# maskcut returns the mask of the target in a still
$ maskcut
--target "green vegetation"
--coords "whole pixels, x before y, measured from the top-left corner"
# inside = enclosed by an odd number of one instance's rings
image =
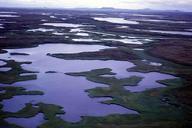
[[[26,89],[22,87],[15,87],[11,86],[7,86],[5,87],[0,87],[0,91],[6,91],[4,93],[0,93],[0,101],[4,100],[5,99],[9,99],[13,97],[13,96],[24,95],[43,95],[43,92],[39,91],[26,91]]]
[[[13,52],[9,54],[12,55],[25,55],[25,56],[30,54],[24,53],[17,53]]]
[[[44,117],[47,121],[39,126],[39,128],[109,128],[107,127],[116,128],[128,128],[126,127],[135,128],[145,127],[148,128],[159,128],[163,127],[168,128],[183,128],[191,125],[191,120],[187,119],[183,109],[174,106],[170,104],[173,99],[171,99],[167,102],[163,101],[164,95],[169,94],[173,88],[178,88],[182,83],[182,79],[172,79],[168,80],[159,81],[169,86],[167,88],[155,89],[139,93],[131,93],[125,90],[116,90],[111,86],[109,86],[108,91],[101,87],[99,91],[97,88],[88,91],[91,95],[95,97],[100,96],[112,96],[113,100],[104,103],[111,104],[118,104],[128,108],[131,108],[140,112],[140,114],[130,115],[112,115],[104,117],[83,117],[83,121],[76,123],[70,123],[66,122],[57,116],[57,114],[64,114],[61,107],[47,104],[40,103],[35,105],[39,111],[44,114]],[[35,110],[27,109],[31,111]],[[100,73],[96,70],[99,75]],[[121,88],[120,86],[119,84],[119,88]],[[92,92],[95,91],[95,93]]]
[[[44,119],[49,120],[56,118],[56,115],[60,114],[64,114],[64,111],[60,109],[62,109],[62,107],[55,105],[49,104],[39,103],[35,105],[38,106],[39,106],[39,111],[44,114]]]
[[[0,49],[0,54],[8,53],[7,52],[7,51]]]
[[[127,71],[132,72],[140,72],[144,73],[155,72],[165,73],[166,74],[177,75],[176,70],[175,68],[163,66],[154,66],[150,65],[147,63],[140,60],[133,60],[135,61],[131,61],[137,66],[135,66],[131,68],[127,69]]]
[[[182,86],[185,81],[184,80],[179,78],[174,78],[176,79],[170,79],[162,80],[158,81],[158,82],[167,86],[170,88],[177,88]]]
[[[117,47],[119,48],[107,49],[106,49],[94,52],[83,52],[79,53],[65,54],[46,54],[49,56],[58,58],[62,59],[71,60],[79,60],[77,59],[82,60],[113,60],[124,61],[128,61],[138,59],[138,57],[134,54],[133,53],[131,50],[127,50],[127,48],[125,47]]]
[[[129,25],[129,29],[119,29],[117,25],[101,22],[96,22],[89,18],[92,14],[85,13],[84,16],[82,11],[73,13],[69,16],[64,16],[69,23],[86,24],[84,23],[95,25],[95,27],[84,27],[85,30],[114,34],[117,36],[111,36],[107,35],[90,33],[90,38],[101,40],[101,38],[112,38],[121,39],[124,38],[120,36],[152,39],[153,43],[138,45],[125,44],[118,42],[107,41],[97,42],[75,42],[71,40],[74,38],[81,38],[70,33],[68,40],[63,36],[57,36],[52,34],[52,32],[25,32],[29,29],[42,27],[40,24],[42,19],[46,19],[47,21],[60,22],[62,16],[57,15],[58,19],[50,19],[49,16],[34,14],[30,13],[30,16],[22,15],[18,19],[14,18],[11,20],[22,21],[4,25],[9,29],[3,29],[2,35],[7,38],[1,38],[1,48],[16,48],[37,46],[38,44],[47,43],[63,42],[69,44],[98,44],[116,47],[118,47],[113,49],[107,49],[95,52],[87,52],[72,54],[47,54],[50,56],[65,59],[74,60],[78,59],[83,60],[108,60],[129,61],[135,64],[135,66],[126,70],[130,71],[147,73],[150,72],[157,72],[175,75],[182,78],[157,81],[167,86],[166,88],[158,88],[136,93],[130,92],[123,87],[126,86],[136,86],[143,78],[136,76],[132,76],[128,78],[119,79],[115,77],[115,73],[111,72],[111,69],[98,69],[86,72],[74,73],[65,73],[68,75],[86,77],[87,80],[108,85],[108,87],[102,87],[86,90],[90,97],[110,97],[113,99],[101,102],[107,104],[117,104],[127,108],[135,110],[139,112],[139,114],[131,115],[112,115],[104,117],[83,117],[82,121],[77,123],[69,123],[61,119],[57,114],[64,114],[63,108],[56,105],[41,103],[34,104],[28,103],[24,108],[19,111],[14,113],[2,111],[3,105],[0,104],[0,127],[7,128],[22,128],[13,124],[8,124],[4,119],[9,117],[18,118],[28,118],[36,116],[39,112],[44,114],[45,123],[40,124],[39,128],[188,128],[192,126],[192,120],[191,115],[192,111],[190,106],[192,93],[191,82],[192,77],[191,60],[191,36],[175,35],[159,33],[153,33],[146,31],[138,31],[138,28],[144,30],[152,29],[155,30],[163,29],[161,30],[179,31],[190,27],[190,24],[178,24],[154,22],[150,21],[141,22],[137,25]],[[13,60],[1,60],[7,63],[6,65],[0,66],[0,68],[4,68],[8,67],[12,70],[5,72],[0,72],[0,83],[7,84],[11,84],[16,82],[36,79],[36,75],[21,75],[25,73],[34,73],[34,72],[23,70],[21,64],[30,64],[30,62],[16,62]],[[18,95],[42,95],[44,92],[36,91],[28,91],[20,87],[0,87],[0,101],[11,98]],[[70,28],[66,28],[43,26],[46,28],[55,29],[55,31],[69,34]],[[149,62],[157,62],[162,64],[162,66],[154,66],[149,64]],[[182,13],[182,19],[187,21],[189,16]],[[171,19],[177,19],[179,15],[170,15],[169,13]],[[11,55],[25,55],[27,54],[11,53]],[[132,50],[135,48],[141,48],[145,51],[136,50]],[[7,52],[4,50],[0,49],[0,54]],[[178,102],[179,97],[183,97],[182,102]],[[45,73],[57,73],[53,71],[49,71]],[[29,15],[27,9],[25,14]],[[149,52],[154,48],[154,52]],[[146,62],[141,60],[147,60]]]
[[[15,127],[17,128],[14,124],[13,126],[4,121],[3,120],[3,119],[8,118],[28,118],[36,116],[39,113],[43,113],[44,115],[44,119],[47,120],[49,121],[47,122],[52,122],[56,119],[57,119],[56,115],[60,114],[64,114],[64,111],[60,109],[62,109],[62,107],[50,104],[39,103],[34,105],[30,103],[28,103],[24,108],[19,111],[15,113],[7,112],[3,112],[1,111],[0,123],[1,126],[15,128]],[[55,125],[57,125],[56,123]]]
[[[4,105],[0,104],[0,126],[3,127],[10,128],[8,127],[13,128],[20,128],[20,127],[13,124],[9,124],[3,120],[6,118],[12,117],[19,118],[27,118],[32,117],[39,113],[39,109],[38,111],[37,108],[32,107],[32,105],[30,104],[26,104],[26,106],[21,110],[15,113],[5,112],[1,110],[3,106]],[[0,94],[0,101],[4,101],[2,100],[13,98],[14,96],[25,95],[43,95],[44,93],[40,91],[26,91],[26,89],[21,87],[6,86],[4,87],[0,87],[0,91],[4,91],[1,93]]]
[[[112,115],[104,117],[83,117],[82,121],[75,123],[69,123],[61,119],[57,114],[64,114],[63,108],[59,106],[55,105],[48,104],[42,103],[33,104],[29,103],[21,110],[15,113],[5,112],[1,112],[1,122],[2,126],[7,126],[17,128],[17,125],[11,125],[2,120],[9,117],[18,118],[28,118],[36,116],[39,113],[43,113],[45,121],[45,123],[41,124],[38,128],[109,128],[107,127],[116,128],[124,128],[128,127],[133,128],[138,128],[142,127],[151,128],[159,128],[163,127],[168,128],[181,128],[185,127],[190,126],[191,122],[188,114],[183,110],[189,109],[185,106],[180,106],[176,99],[171,94],[174,89],[180,88],[185,81],[182,79],[173,79],[158,81],[160,83],[167,85],[167,88],[163,88],[153,89],[147,91],[135,93],[130,92],[124,89],[123,85],[132,86],[136,86],[138,82],[143,79],[135,76],[123,79],[118,79],[114,77],[115,73],[111,72],[111,69],[106,68],[102,69],[98,69],[85,72],[75,73],[66,73],[67,75],[78,76],[85,76],[88,80],[109,85],[108,87],[101,87],[87,90],[87,91],[91,97],[110,97],[113,99],[102,102],[108,104],[117,104],[127,108],[135,110],[139,112],[139,114],[123,115]],[[1,90],[6,90],[5,93],[10,93],[14,90],[14,92],[19,92],[24,89],[20,88],[15,89],[13,87],[9,88],[1,88]],[[104,76],[108,74],[110,76]],[[18,93],[19,95],[22,93]]]
[[[27,103],[25,107],[22,109],[15,113],[7,112],[6,116],[7,114],[7,117],[20,118],[28,118],[36,116],[39,112],[39,108],[33,107],[34,106],[30,103]]]
[[[6,64],[2,66],[0,66],[0,68],[10,68],[12,69],[6,72],[4,72],[0,71],[0,83],[7,84],[12,84],[16,82],[23,81],[32,80],[36,79],[36,75],[25,75],[21,76],[21,74],[28,73],[34,73],[36,72],[29,71],[22,69],[22,66],[20,65],[25,64],[31,64],[31,62],[17,62],[13,60],[0,60],[6,62]]]
[[[118,85],[122,86],[124,85],[135,86],[144,78],[136,76],[132,76],[128,78],[124,78],[120,79],[113,77],[115,76],[110,77],[106,76],[101,76],[104,75],[115,75],[115,73],[111,72],[113,70],[106,68],[102,69],[100,69],[92,70],[87,72],[73,73],[66,73],[67,75],[76,76],[85,76],[88,80],[93,82],[105,84],[113,86],[114,84],[114,86]]]
[[[96,70],[97,73],[94,73],[94,70],[88,72],[76,73],[67,73],[68,75],[77,76],[85,76],[88,80],[93,81],[99,83],[104,83],[110,85],[109,87],[99,87],[92,89],[87,90],[90,97],[110,97],[113,99],[102,102],[108,104],[117,104],[127,108],[135,110],[139,112],[139,115],[130,115],[120,116],[120,118],[116,118],[119,116],[112,117],[114,116],[105,117],[113,120],[115,122],[111,122],[110,125],[105,122],[101,123],[99,120],[100,127],[108,127],[108,126],[121,128],[122,127],[144,127],[165,127],[169,128],[174,127],[180,128],[184,127],[189,126],[191,121],[189,117],[189,113],[186,113],[186,110],[191,110],[186,106],[180,104],[172,94],[174,90],[180,88],[186,82],[182,79],[172,79],[157,81],[168,86],[165,88],[160,88],[148,90],[143,92],[133,93],[128,91],[123,88],[122,80],[118,80],[114,77],[110,77],[106,79],[99,75],[98,71],[102,71],[102,69],[99,70]],[[96,123],[98,120],[94,118],[93,122]],[[87,117],[83,119],[88,120],[91,118]],[[134,117],[133,121],[130,117]],[[124,119],[128,119],[124,122],[123,121]],[[102,118],[99,119],[103,121]],[[94,127],[99,127],[98,125]],[[141,124],[137,123],[140,122]],[[105,72],[108,73],[110,72]]]
[[[10,117],[15,118],[28,118],[36,116],[39,113],[43,113],[45,121],[45,123],[39,125],[39,128],[109,128],[107,127],[114,128],[146,128],[182,128],[190,126],[192,121],[190,117],[189,111],[191,111],[191,108],[178,102],[176,98],[173,94],[176,91],[186,83],[186,79],[178,79],[162,80],[158,82],[167,86],[166,88],[161,88],[153,89],[142,92],[133,93],[125,89],[124,86],[136,86],[144,78],[136,76],[132,76],[127,78],[122,78],[120,79],[115,77],[116,74],[112,72],[112,70],[108,68],[102,69],[97,69],[85,72],[71,73],[66,73],[67,75],[76,76],[86,77],[86,79],[93,82],[100,83],[108,85],[108,87],[99,87],[87,90],[86,90],[90,97],[111,97],[111,100],[104,101],[101,103],[108,104],[116,104],[124,107],[130,109],[137,111],[140,114],[122,115],[112,115],[104,117],[83,117],[82,121],[75,123],[70,123],[65,121],[58,116],[60,114],[65,114],[62,107],[56,105],[41,103],[34,104],[28,103],[24,108],[17,112],[13,113],[0,111],[0,125],[2,126],[14,128],[21,128],[13,124],[9,124],[3,120]],[[131,60],[136,66],[127,70],[147,73],[148,72],[158,72],[170,74],[175,75],[184,74],[191,74],[191,69],[184,66],[178,65],[161,59],[157,59],[149,56],[142,51],[136,52],[134,53],[132,49],[129,49],[125,47],[121,47],[121,49],[127,50],[132,53],[136,54],[140,58],[146,58],[150,61],[158,62],[164,64],[161,66],[153,66],[149,64],[138,59],[136,60]],[[0,83],[12,83],[25,80],[36,79],[35,75],[20,76],[20,74],[27,73],[35,73],[29,71],[23,70],[21,66],[23,64],[30,64],[30,62],[23,62],[21,63],[10,60],[9,61],[1,60],[8,64],[0,67],[11,67],[12,69],[7,72],[0,72]],[[1,87],[0,91],[6,91],[0,94],[0,100],[12,98],[17,95],[42,95],[43,93],[39,91],[27,91],[23,88],[17,87]],[[54,71],[48,71],[45,73],[57,73]],[[3,105],[0,105],[1,110],[2,109]],[[113,57],[108,59],[114,59]]]
[[[148,44],[150,45],[146,47],[144,51],[133,51],[133,53],[137,55],[140,59],[136,60],[131,60],[131,62],[137,65],[131,68],[127,69],[128,71],[139,72],[147,73],[150,72],[158,72],[168,74],[174,75],[178,76],[178,75],[182,77],[185,75],[191,75],[192,73],[192,68],[189,66],[187,66],[175,63],[171,61],[162,59],[160,58],[154,57],[148,54],[148,53],[153,45],[151,44],[152,45]],[[162,66],[157,66],[149,65],[149,62],[157,62],[162,64]],[[143,60],[144,59],[148,61],[146,62],[141,60]],[[131,50],[130,48],[127,48],[127,50]]]
[[[44,72],[47,73],[58,73],[55,71],[46,71],[48,72]]]

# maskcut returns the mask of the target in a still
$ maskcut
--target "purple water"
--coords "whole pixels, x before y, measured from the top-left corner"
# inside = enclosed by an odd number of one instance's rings
[[[38,124],[41,124],[45,122],[43,118],[43,114],[40,113],[34,117],[30,118],[7,118],[6,121],[10,123],[16,124],[25,128],[38,128],[36,127],[40,125]]]
[[[100,103],[100,101],[105,101],[105,97],[104,99],[90,98],[86,92],[85,94],[85,90],[90,89],[96,87],[107,87],[107,85],[100,84],[88,81],[85,78],[81,77],[82,78],[69,76],[59,73],[57,74],[44,74],[38,75],[38,79],[33,81],[21,82],[14,84],[14,86],[20,86],[25,87],[29,90],[38,90],[42,91],[46,94],[42,96],[16,96],[13,98],[8,100],[4,100],[3,102],[4,106],[2,110],[15,112],[21,109],[27,102],[36,103],[41,102],[54,104],[59,105],[63,107],[66,113],[63,117],[66,121],[72,122],[76,122],[81,120],[81,116],[104,116],[112,114],[137,114],[137,112],[127,109],[117,105],[108,105]],[[15,105],[13,104],[18,104],[20,105]]]
[[[102,101],[108,100],[108,98],[90,98],[85,90],[90,89],[97,87],[107,87],[107,85],[91,82],[85,79],[85,77],[75,77],[66,75],[63,73],[70,72],[75,72],[88,71],[93,69],[106,68],[111,68],[114,72],[118,74],[114,75],[118,78],[122,78],[129,77],[134,75],[144,77],[144,79],[140,82],[138,86],[130,87],[124,87],[133,92],[143,91],[147,89],[161,87],[165,86],[157,83],[156,84],[156,80],[159,80],[173,78],[175,77],[169,75],[153,72],[155,73],[147,73],[127,72],[126,69],[134,66],[135,65],[127,61],[117,61],[111,60],[107,61],[93,60],[65,60],[52,57],[45,55],[48,53],[76,53],[84,51],[97,51],[104,48],[109,48],[109,47],[97,45],[78,45],[56,44],[45,44],[35,48],[17,49],[9,49],[7,54],[0,54],[0,58],[5,59],[13,59],[17,61],[31,61],[32,64],[21,65],[25,69],[34,71],[38,71],[37,76],[37,80],[34,80],[14,83],[13,86],[19,86],[27,88],[29,90],[38,90],[42,91],[46,94],[42,96],[15,96],[13,99],[3,100],[3,110],[8,111],[15,112],[23,108],[25,104],[30,102],[33,103],[43,102],[46,103],[59,105],[63,107],[66,113],[62,116],[63,119],[70,122],[75,122],[80,121],[82,116],[104,116],[112,114],[137,114],[137,112],[117,105],[108,105],[100,103]],[[9,53],[11,52],[26,53],[31,55],[25,56],[11,56]],[[55,71],[58,73],[50,74],[44,73],[48,71]]]
[[[156,82],[156,81],[160,80],[169,79],[177,78],[175,77],[173,77],[173,76],[160,73],[154,72],[150,72],[152,73],[128,73],[130,76],[133,75],[144,77],[144,79],[140,82],[139,82],[137,86],[125,86],[126,89],[132,92],[141,92],[149,89],[161,87],[166,87],[166,86]]]
[[[126,20],[124,18],[120,18],[108,17],[103,17],[105,18],[101,17],[95,17],[92,19],[99,21],[104,21],[112,23],[125,24],[140,24],[136,21]]]

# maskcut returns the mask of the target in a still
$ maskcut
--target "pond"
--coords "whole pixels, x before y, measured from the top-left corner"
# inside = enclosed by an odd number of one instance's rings
[[[79,24],[65,23],[44,23],[41,25],[48,26],[61,27],[65,27],[76,28],[86,26],[84,25]]]
[[[25,104],[30,102],[33,103],[43,102],[46,103],[59,105],[64,107],[65,114],[60,117],[65,120],[71,122],[76,122],[80,121],[82,116],[105,116],[113,114],[138,114],[136,111],[128,109],[118,105],[110,105],[99,103],[102,101],[109,100],[109,98],[90,98],[85,90],[90,89],[97,87],[108,87],[109,85],[100,84],[89,81],[84,77],[75,77],[66,75],[63,73],[72,72],[79,72],[102,68],[109,68],[116,73],[116,78],[124,78],[129,77],[134,75],[144,77],[144,78],[137,86],[131,87],[125,86],[126,89],[133,92],[138,91],[143,91],[147,89],[159,87],[164,87],[166,86],[157,83],[156,80],[168,79],[169,78],[174,78],[173,76],[159,73],[147,73],[127,72],[126,69],[134,66],[134,64],[127,61],[118,61],[110,60],[106,61],[96,60],[65,60],[47,56],[48,53],[76,53],[88,51],[96,51],[107,48],[112,48],[107,46],[95,45],[59,44],[44,44],[37,47],[30,48],[16,49],[6,49],[9,53],[0,54],[0,59],[13,59],[17,61],[31,61],[33,64],[28,64],[22,65],[23,68],[29,70],[34,71],[38,71],[36,80],[25,81],[23,82],[18,82],[11,85],[7,85],[3,84],[0,86],[16,86],[23,87],[29,90],[36,90],[43,91],[45,94],[41,96],[15,96],[13,99],[3,100],[3,110],[8,111],[15,112],[23,108]],[[11,52],[18,53],[25,53],[30,55],[10,55]],[[54,73],[46,73],[50,71],[54,71]]]
[[[192,36],[192,32],[180,31],[169,31],[155,30],[147,30],[150,32],[157,33],[170,34],[179,35],[183,35]]]
[[[87,33],[80,33],[80,32],[75,35],[80,36],[89,36],[89,34]]]
[[[127,44],[144,44],[142,42],[137,40],[138,39],[102,39],[106,41],[110,41],[121,42]]]
[[[99,42],[101,40],[97,40],[89,38],[80,38],[76,39],[72,39],[72,41],[79,42]]]
[[[99,17],[95,17],[92,19],[99,21],[104,21],[112,23],[123,24],[140,24],[136,21],[126,20],[124,18],[120,18],[106,17],[105,18]]]
[[[9,17],[14,17],[12,18],[16,17],[20,17],[17,15],[5,14],[0,14],[0,17],[6,17],[4,18]]]
[[[37,128],[39,124],[41,124],[45,122],[43,118],[43,114],[39,113],[41,114],[39,114],[34,117],[30,118],[7,118],[6,121],[8,121],[10,123],[17,124],[25,128]]]
[[[36,29],[30,29],[26,31],[29,32],[50,32],[54,31],[54,29],[50,29],[42,28],[38,28]]]

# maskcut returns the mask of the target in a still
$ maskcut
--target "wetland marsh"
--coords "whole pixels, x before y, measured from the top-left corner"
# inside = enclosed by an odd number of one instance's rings
[[[41,10],[35,11],[31,10],[13,9],[10,12],[5,9],[0,9],[0,38],[0,57],[0,128],[109,128],[138,128],[142,127],[153,128],[184,128],[192,125],[191,116],[192,107],[191,98],[192,98],[191,87],[192,70],[191,37],[190,27],[192,24],[191,13],[184,13],[183,19],[179,19],[175,21],[177,15],[172,12],[167,13],[147,12],[145,14],[137,12],[107,12],[67,10]],[[172,17],[167,17],[172,14]],[[166,24],[158,22],[161,21]]]

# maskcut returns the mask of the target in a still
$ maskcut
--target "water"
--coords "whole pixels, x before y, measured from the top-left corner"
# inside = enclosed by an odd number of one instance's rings
[[[81,38],[77,39],[72,39],[73,41],[80,42],[99,42],[99,40],[89,39],[91,38],[86,39],[84,38]]]
[[[133,39],[102,39],[106,41],[110,41],[121,42],[127,44],[143,44],[143,43],[137,40]]]
[[[162,18],[164,16],[160,15],[156,15],[146,14],[132,14],[132,16],[143,17],[155,17]]]
[[[68,18],[61,18],[62,20],[66,20]]]
[[[50,13],[42,13],[42,15],[48,16],[52,14]]]
[[[116,67],[116,65],[120,65],[126,67],[132,63],[124,62],[124,63],[112,61],[71,61],[63,60],[47,56],[45,55],[48,53],[75,53],[85,51],[83,50],[90,51],[95,51],[104,48],[109,48],[105,46],[91,45],[77,45],[55,44],[48,44],[46,45],[39,45],[39,47],[32,48],[16,49],[10,49],[7,54],[1,55],[1,58],[8,59],[10,52],[15,52],[19,53],[20,52],[30,54],[29,56],[12,56],[11,60],[12,59],[19,61],[32,61],[32,64],[28,65],[23,65],[24,69],[39,71],[38,78],[37,80],[28,81],[24,82],[19,82],[12,85],[17,86],[21,86],[26,88],[29,90],[41,90],[46,94],[42,96],[16,96],[11,99],[3,101],[5,111],[10,111],[15,112],[19,110],[24,107],[25,103],[35,101],[35,103],[39,102],[43,102],[47,103],[56,104],[64,107],[66,113],[63,117],[66,121],[75,122],[80,120],[82,116],[103,116],[111,114],[126,114],[130,113],[134,114],[138,112],[136,112],[122,107],[117,105],[107,105],[99,103],[101,101],[96,98],[93,99],[88,97],[88,94],[83,91],[96,87],[107,87],[107,85],[100,84],[91,82],[82,77],[83,78],[74,77],[63,74],[67,72],[71,72],[85,71],[97,68],[106,67],[110,67],[116,70],[121,67]],[[60,72],[55,74],[44,74],[48,71],[55,71]]]
[[[75,35],[80,36],[89,36],[89,34],[87,33],[78,33]]]
[[[84,33],[91,34],[89,33],[93,34],[97,34],[105,36],[117,36],[114,34],[112,34],[100,32],[91,31],[87,30],[83,30],[82,28],[73,28],[69,31],[71,32],[74,33],[72,32]]]
[[[66,33],[54,32],[51,34],[59,36],[66,35]]]
[[[43,19],[40,21],[45,22],[48,20]]]
[[[99,21],[104,21],[112,23],[125,24],[140,24],[138,22],[134,21],[126,20],[123,18],[103,18],[99,17],[95,17],[92,19]]]
[[[52,18],[56,18],[58,17],[52,16],[49,17]]]
[[[139,51],[144,51],[144,49],[140,48],[135,48],[132,50]]]
[[[137,21],[144,21],[155,22],[156,24],[156,22],[169,23],[176,23],[183,24],[188,23],[190,22],[182,21],[178,21],[166,20],[162,20],[158,19],[160,20],[152,19],[134,19]]]
[[[1,25],[0,23],[0,29],[3,29],[4,28],[2,23]]]
[[[63,73],[72,72],[79,72],[102,68],[111,68],[113,72],[117,73],[115,76],[118,78],[124,78],[129,77],[134,75],[144,77],[144,79],[140,82],[138,86],[130,87],[126,86],[125,88],[130,91],[135,92],[139,91],[143,91],[147,89],[159,87],[164,87],[166,86],[156,83],[156,80],[168,79],[169,78],[175,78],[169,75],[158,73],[147,73],[127,72],[126,69],[134,66],[135,65],[127,61],[117,61],[111,60],[107,61],[95,60],[65,60],[47,56],[47,53],[75,53],[87,51],[97,51],[105,48],[109,48],[111,47],[96,45],[89,45],[55,44],[44,44],[34,48],[12,49],[6,49],[8,53],[0,54],[0,58],[5,59],[13,59],[17,61],[31,61],[32,64],[21,65],[26,70],[38,71],[36,80],[25,81],[12,84],[12,86],[16,86],[23,87],[29,90],[36,90],[43,91],[45,94],[41,96],[16,96],[11,99],[3,100],[3,110],[6,111],[16,112],[24,107],[25,103],[35,103],[42,102],[46,103],[59,105],[63,107],[66,113],[62,116],[63,119],[70,122],[76,122],[80,121],[82,116],[104,116],[112,114],[139,114],[135,111],[131,110],[125,108],[118,105],[108,105],[100,103],[102,101],[108,100],[108,98],[90,98],[85,90],[90,89],[97,87],[109,87],[107,85],[96,83],[89,81],[84,77],[75,77],[66,75]],[[27,56],[12,56],[8,54],[12,52],[21,53],[25,53],[30,54]],[[48,71],[55,71],[58,72],[53,74],[49,73],[44,73]],[[11,86],[9,85],[0,85],[3,86]],[[17,121],[22,124],[23,122]]]
[[[178,31],[168,31],[154,30],[147,30],[150,32],[159,33],[168,34],[181,35],[185,35],[192,36],[192,32]]]
[[[86,26],[84,25],[78,24],[64,23],[43,23],[42,25],[48,26],[61,27],[65,27],[76,28]]]
[[[125,86],[125,88],[131,92],[140,92],[150,89],[162,87],[167,87],[164,85],[160,84],[155,81],[159,80],[170,79],[176,78],[170,75],[163,74],[155,72],[150,72],[152,73],[131,73],[128,75],[134,75],[142,77],[144,77],[144,79],[140,82],[139,83],[137,86]]]
[[[1,71],[6,72],[11,70],[11,68],[0,68],[0,73]]]
[[[34,90],[32,89],[44,91],[45,95],[41,96],[27,96],[29,97],[23,96],[17,96],[13,98],[8,100],[4,100],[3,103],[4,107],[3,110],[10,111],[17,111],[24,107],[24,104],[30,102],[35,103],[42,102],[54,104],[59,105],[63,107],[66,113],[63,115],[63,119],[70,122],[76,122],[81,120],[81,116],[104,116],[112,114],[137,114],[137,112],[127,109],[117,105],[109,105],[101,104],[100,102],[101,100],[98,101],[97,98],[93,98],[88,97],[88,94],[84,92],[85,90],[90,89],[96,87],[107,87],[107,85],[100,84],[91,82],[82,77],[83,78],[69,76],[65,75],[62,73],[59,73],[55,74],[38,74],[38,79],[36,80],[25,82],[20,82],[16,84],[13,85],[17,86],[21,86],[26,88],[29,90]]]
[[[188,31],[192,31],[192,29],[185,29]]]
[[[2,66],[6,64],[5,62],[0,60],[0,66]]]
[[[117,36],[114,34],[112,34],[101,32],[90,31],[86,30],[85,32],[90,33],[97,34],[105,36]]]
[[[4,18],[9,17],[14,17],[12,18],[16,17],[20,17],[18,15],[14,15],[8,14],[4,15],[6,14],[0,14],[0,17],[6,17]]]
[[[162,64],[161,63],[153,62],[148,63],[153,66],[162,66]]]
[[[34,117],[30,118],[10,118],[4,119],[8,122],[11,123],[16,124],[25,128],[36,128],[40,125],[38,124],[41,124],[45,122],[43,118],[43,114],[40,113]]]
[[[37,29],[30,29],[26,31],[29,32],[51,32],[55,30],[53,29],[49,29],[43,28],[39,28]]]
[[[4,90],[0,91],[0,94],[2,94],[6,92],[7,91]]]
[[[69,31],[72,32],[80,32],[85,31],[80,28],[73,28]]]
[[[123,29],[128,29],[130,27],[126,26],[120,26],[116,28]]]
[[[17,12],[9,11],[0,11],[0,14],[17,14]]]
[[[26,58],[30,58],[34,56],[35,57],[39,58],[38,55],[41,56],[43,55],[46,59],[46,56],[44,56],[48,53],[75,53],[84,52],[89,51],[87,52],[102,50],[100,49],[111,48],[107,46],[97,45],[86,45],[78,44],[80,45],[76,44],[77,45],[69,44],[42,44],[37,47],[29,48],[13,49],[5,49],[9,52],[8,53],[16,52],[17,53],[25,53],[33,55]],[[36,55],[38,56],[35,56]]]

